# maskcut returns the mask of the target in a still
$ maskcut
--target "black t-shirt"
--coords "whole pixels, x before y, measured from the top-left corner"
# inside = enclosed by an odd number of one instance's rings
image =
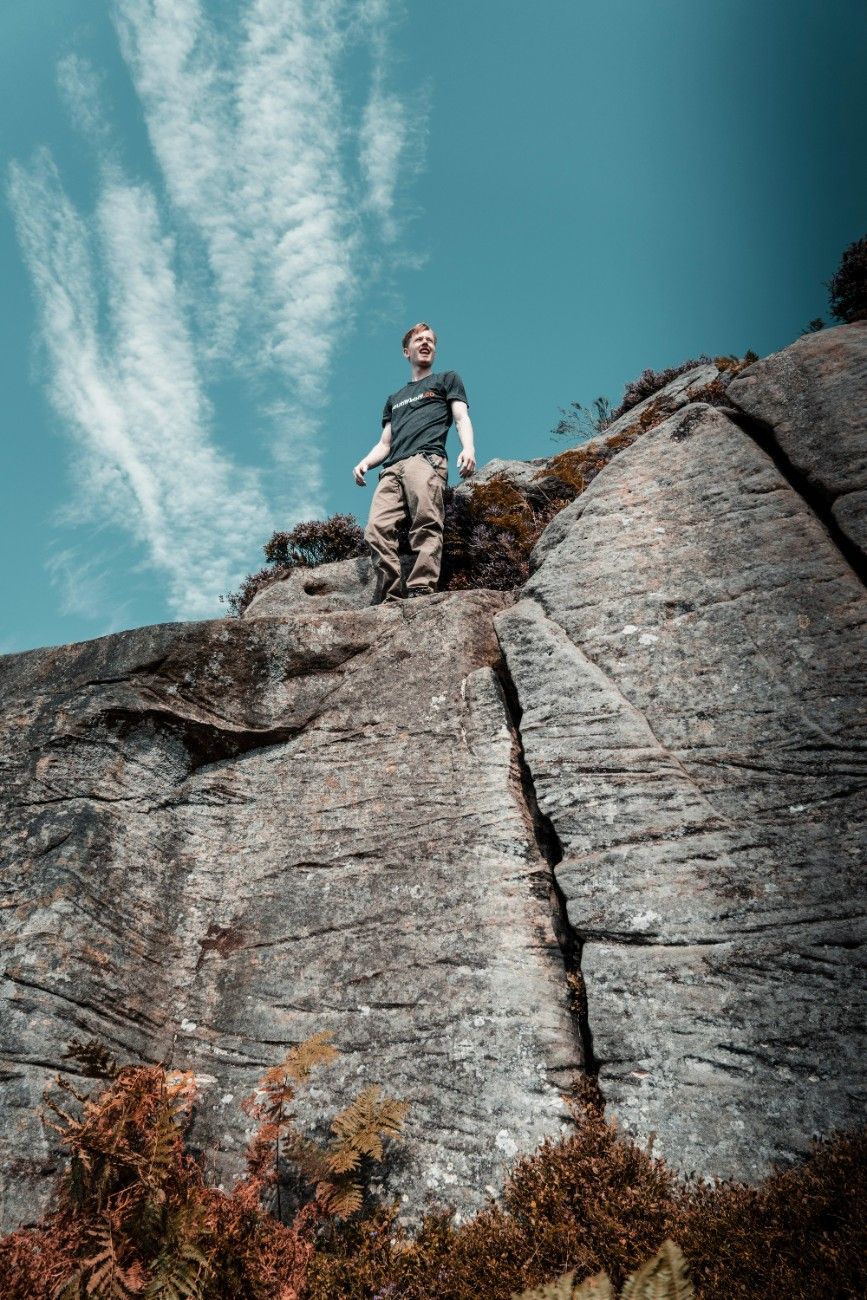
[[[411,382],[390,396],[385,403],[382,418],[383,428],[390,420],[392,428],[391,450],[382,468],[422,452],[445,455],[446,436],[452,421],[450,402],[454,400],[468,401],[460,376],[455,372],[430,373],[418,381]]]

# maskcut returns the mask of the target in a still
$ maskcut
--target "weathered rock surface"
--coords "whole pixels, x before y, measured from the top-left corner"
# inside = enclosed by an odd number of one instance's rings
[[[538,849],[521,786],[516,743],[495,670],[499,654],[491,619],[509,597],[470,591],[406,607],[155,627],[0,660],[2,702],[3,904],[2,1129],[3,1223],[34,1218],[57,1160],[36,1118],[44,1087],[59,1068],[69,1039],[99,1037],[125,1059],[169,1060],[198,1072],[204,1095],[195,1138],[228,1174],[238,1167],[246,1125],[238,1104],[265,1068],[314,1031],[331,1030],[342,1056],[317,1085],[317,1110],[327,1117],[369,1081],[411,1101],[407,1143],[387,1186],[417,1208],[428,1190],[467,1209],[498,1185],[512,1157],[560,1130],[566,1119],[561,1091],[581,1057],[551,919],[549,870]]]
[[[710,362],[700,364],[676,378],[657,392],[636,405],[606,427],[602,433],[580,444],[581,450],[590,453],[601,450],[637,427],[652,427],[683,406],[700,399],[701,393],[723,376],[718,367]],[[493,459],[480,467],[471,479],[457,485],[458,493],[469,493],[474,486],[500,479],[509,483],[531,499],[546,497],[545,473],[556,474],[556,452],[553,456],[526,460]]]
[[[467,1210],[500,1184],[506,1165],[568,1122],[561,1091],[582,1060],[581,1029],[608,1104],[627,1128],[682,1170],[752,1179],[805,1150],[812,1136],[863,1121],[865,751],[864,664],[865,594],[845,538],[864,540],[864,324],[804,339],[730,383],[742,424],[693,399],[721,378],[715,366],[697,368],[629,413],[586,448],[618,438],[618,454],[542,534],[521,600],[490,591],[454,593],[395,607],[376,606],[366,559],[298,571],[255,598],[243,620],[146,628],[89,643],[0,658],[0,810],[2,814],[2,1221],[7,1226],[37,1215],[58,1160],[36,1113],[69,1039],[101,1038],[124,1059],[167,1060],[198,1072],[204,1097],[194,1137],[227,1177],[238,1169],[246,1133],[239,1103],[265,1068],[314,1031],[330,1030],[343,1056],[318,1082],[314,1110],[325,1118],[370,1081],[411,1102],[407,1144],[384,1184],[415,1214],[428,1191]],[[590,1026],[578,1026],[568,1008],[562,956],[554,935],[548,862],[559,843],[557,924],[578,938]],[[551,460],[489,463],[475,481],[502,475],[529,495],[550,488]],[[518,694],[520,735],[507,705]]]
[[[806,335],[785,349],[760,360],[731,382],[726,395],[748,415],[766,425],[789,462],[833,509],[833,515],[847,536],[867,555],[867,357],[867,320]]]
[[[643,1139],[656,1132],[656,1150],[678,1167],[711,1175],[759,1178],[773,1161],[803,1152],[814,1134],[863,1121],[864,895],[865,790],[863,680],[864,590],[814,514],[750,437],[710,406],[689,406],[620,454],[548,528],[537,549],[538,568],[518,605],[496,618],[498,630],[522,709],[521,735],[540,808],[552,823],[564,854],[555,871],[582,954],[592,1044],[604,1096],[625,1126]]]
[[[366,556],[308,568],[297,568],[285,578],[258,592],[242,614],[245,619],[255,619],[291,616],[307,607],[320,613],[369,607],[375,603],[377,588],[376,578],[371,561]]]

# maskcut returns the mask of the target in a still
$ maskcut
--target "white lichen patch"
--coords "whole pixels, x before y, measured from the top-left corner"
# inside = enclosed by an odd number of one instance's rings
[[[504,1153],[509,1158],[513,1157],[518,1153],[518,1148],[517,1144],[506,1129],[502,1129],[498,1133],[495,1140],[496,1147]]]

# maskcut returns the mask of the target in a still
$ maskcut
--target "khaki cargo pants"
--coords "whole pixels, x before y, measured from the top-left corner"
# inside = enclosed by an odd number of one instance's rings
[[[413,568],[407,578],[407,590],[435,590],[440,574],[444,510],[443,491],[447,481],[447,457],[431,454],[417,454],[397,462],[381,472],[372,502],[365,538],[371,549],[378,576],[381,600],[401,596],[401,567],[398,554],[397,529],[404,520],[409,521],[409,539],[414,558]]]

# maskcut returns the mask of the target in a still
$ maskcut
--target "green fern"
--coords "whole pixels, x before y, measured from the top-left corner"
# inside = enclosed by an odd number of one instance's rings
[[[95,1253],[83,1261],[82,1278],[84,1282],[84,1295],[95,1300],[129,1300],[136,1294],[135,1277],[131,1277],[120,1262],[115,1243],[115,1233],[111,1223],[106,1219],[92,1229],[89,1235]]]
[[[621,1300],[692,1300],[694,1293],[688,1274],[686,1262],[679,1248],[671,1240],[666,1240],[655,1257],[647,1263],[625,1283]]]
[[[671,1240],[666,1240],[656,1255],[627,1280],[621,1295],[621,1300],[693,1300],[694,1292],[688,1274],[686,1262],[679,1248]],[[512,1300],[615,1300],[613,1285],[603,1272],[577,1285],[574,1280],[574,1272],[569,1272],[554,1282],[522,1292],[520,1296],[514,1296]]]
[[[117,1078],[121,1068],[107,1047],[96,1039],[91,1038],[85,1042],[75,1039],[69,1041],[65,1056],[81,1065],[86,1076],[111,1080]]]

